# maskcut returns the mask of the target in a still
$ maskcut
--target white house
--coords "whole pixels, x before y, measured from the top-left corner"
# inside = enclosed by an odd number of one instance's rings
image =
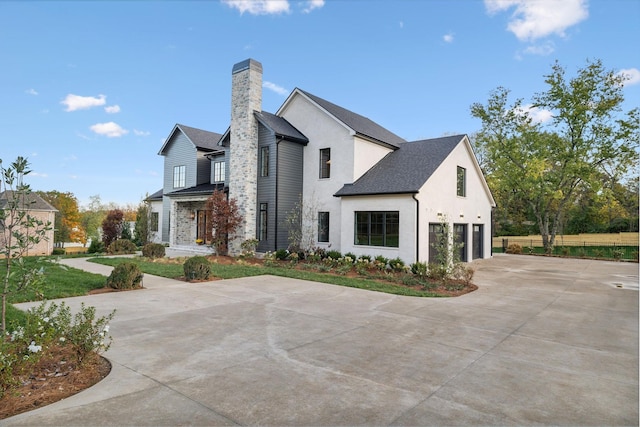
[[[494,201],[466,135],[460,135],[409,142],[366,118],[296,87],[275,114],[262,111],[262,65],[252,58],[234,65],[232,72],[232,102],[230,126],[222,135],[178,124],[174,127],[158,154],[165,156],[164,187],[149,197],[153,218],[157,219],[157,241],[167,242],[173,246],[193,246],[198,238],[208,242],[204,201],[216,189],[226,191],[229,197],[235,199],[245,220],[243,227],[230,245],[231,253],[238,253],[241,241],[255,238],[259,240],[258,251],[269,251],[289,247],[288,230],[285,220],[300,199],[309,215],[304,215],[306,239],[315,246],[358,255],[382,255],[388,258],[399,257],[408,263],[434,260],[435,253],[432,244],[443,222],[449,223],[457,241],[463,243],[459,258],[463,261],[491,257],[491,218]]]

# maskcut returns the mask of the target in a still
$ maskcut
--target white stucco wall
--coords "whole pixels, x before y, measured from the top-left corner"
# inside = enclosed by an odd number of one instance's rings
[[[343,216],[341,220],[342,224],[341,253],[351,252],[357,255],[383,256],[390,259],[399,257],[407,263],[415,262],[416,230],[416,202],[411,195],[395,195],[379,196],[359,196],[342,198],[342,208]],[[376,246],[354,245],[355,237],[354,233],[355,219],[353,214],[357,211],[399,211],[399,248],[393,248]]]
[[[354,153],[353,176],[354,181],[359,178],[379,161],[392,151],[392,149],[382,146],[373,142],[368,141],[361,138],[355,137],[354,140]]]
[[[483,258],[489,258],[491,254],[491,200],[483,185],[482,176],[472,152],[467,144],[461,143],[452,152],[424,185],[417,197],[420,202],[420,243],[419,254],[421,261],[427,261],[429,252],[428,229],[429,223],[440,223],[443,218],[437,214],[441,212],[450,224],[467,224],[467,260],[472,261],[472,252],[471,238],[474,224],[483,224]],[[466,197],[457,197],[457,166],[465,167],[466,171]]]

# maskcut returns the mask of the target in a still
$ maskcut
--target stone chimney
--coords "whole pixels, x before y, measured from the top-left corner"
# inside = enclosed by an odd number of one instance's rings
[[[236,233],[236,238],[230,242],[229,251],[230,255],[237,255],[241,253],[240,245],[244,240],[256,238],[257,203],[258,147],[258,123],[254,115],[254,111],[261,111],[262,91],[262,64],[252,59],[248,59],[234,65],[232,71],[232,82],[229,169],[230,178],[229,183],[229,197],[236,199],[240,213],[244,219],[244,223]]]

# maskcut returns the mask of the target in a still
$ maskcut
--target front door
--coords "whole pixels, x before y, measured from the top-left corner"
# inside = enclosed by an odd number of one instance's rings
[[[198,210],[197,213],[197,239],[201,240],[206,244],[210,244],[212,240],[211,230],[208,230],[207,225],[207,210]]]
[[[467,238],[467,224],[454,224],[454,236],[455,242],[458,248],[458,256],[460,261],[465,262],[467,261],[467,244],[466,246]]]

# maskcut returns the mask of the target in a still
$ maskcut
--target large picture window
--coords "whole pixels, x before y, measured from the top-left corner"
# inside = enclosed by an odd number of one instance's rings
[[[224,182],[225,180],[226,169],[224,161],[217,161],[215,162],[214,163],[214,182]]]
[[[320,165],[319,178],[323,179],[330,178],[331,154],[330,148],[320,149]]]
[[[329,242],[329,212],[318,212],[318,242]]]
[[[354,245],[360,245],[394,247],[399,247],[399,211],[355,211],[355,238]]]
[[[186,166],[182,165],[180,166],[174,166],[173,173],[173,188],[181,188],[186,186]]]

